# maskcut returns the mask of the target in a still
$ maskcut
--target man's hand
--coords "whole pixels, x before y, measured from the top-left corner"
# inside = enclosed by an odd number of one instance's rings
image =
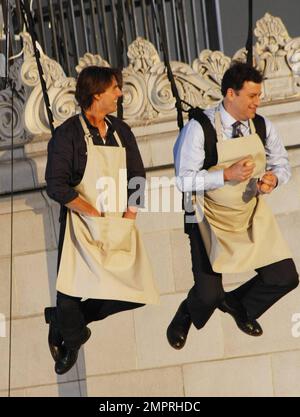
[[[276,175],[271,171],[267,171],[263,176],[257,183],[257,188],[260,193],[264,194],[268,194],[272,192],[277,185],[278,181],[278,179]]]
[[[252,176],[255,166],[253,159],[249,156],[235,163],[229,167],[225,169],[224,170],[224,181],[235,181],[242,182],[248,180]]]
[[[123,218],[132,219],[136,219],[137,213],[137,208],[133,206],[130,206],[128,207],[126,212],[124,212],[123,217]]]
[[[66,204],[66,207],[81,214],[92,217],[101,217],[101,213],[98,211],[86,201],[80,197],[79,196],[70,202]]]

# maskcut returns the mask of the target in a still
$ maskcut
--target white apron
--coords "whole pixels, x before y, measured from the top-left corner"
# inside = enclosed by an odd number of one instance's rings
[[[249,271],[293,256],[292,255],[283,237],[273,214],[262,195],[257,195],[256,182],[265,171],[266,161],[265,150],[260,138],[255,132],[254,123],[250,120],[251,135],[245,137],[241,137],[229,140],[223,138],[220,114],[218,111],[215,116],[215,122],[217,137],[217,146],[218,162],[216,166],[211,167],[208,171],[213,171],[227,168],[239,160],[251,155],[256,165],[251,179],[241,182],[229,181],[221,188],[204,192],[204,198],[197,195],[195,209],[199,227],[213,270],[220,273],[237,273]]]
[[[83,118],[79,116],[85,135],[87,150],[87,162],[84,174],[80,184],[75,187],[80,197],[84,199],[95,208],[101,210],[101,202],[99,198],[99,184],[103,178],[108,177],[114,180],[116,185],[115,189],[107,195],[110,202],[121,200],[121,206],[114,212],[106,212],[104,217],[92,217],[81,215],[74,211],[68,209],[63,246],[56,287],[58,291],[68,295],[85,298],[120,300],[148,304],[156,304],[159,300],[159,295],[153,277],[151,266],[134,220],[122,217],[127,205],[126,153],[116,131],[114,134],[119,146],[95,146],[90,133]],[[122,195],[119,197],[119,185]],[[122,171],[125,176],[119,176]]]

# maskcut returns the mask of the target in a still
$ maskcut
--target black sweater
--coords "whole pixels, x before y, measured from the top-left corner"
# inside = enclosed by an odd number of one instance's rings
[[[47,195],[62,205],[64,205],[68,203],[79,195],[73,188],[79,184],[83,176],[85,169],[87,160],[86,151],[86,143],[84,139],[84,133],[78,115],[75,115],[67,120],[55,130],[53,137],[50,140],[48,146],[48,157],[45,177],[47,185]],[[137,145],[136,140],[130,128],[126,123],[115,117],[111,116],[107,117],[112,124],[108,128],[105,145],[102,139],[97,128],[91,125],[85,116],[83,115],[93,139],[94,145],[101,146],[118,146],[115,138],[113,132],[117,132],[123,146],[126,150],[127,176],[128,181],[134,177],[141,177],[145,180],[145,172],[142,160]],[[128,199],[132,193],[136,191],[135,189],[128,189]],[[143,198],[135,205],[143,206]],[[143,179],[143,189],[141,195],[143,196],[145,183]]]

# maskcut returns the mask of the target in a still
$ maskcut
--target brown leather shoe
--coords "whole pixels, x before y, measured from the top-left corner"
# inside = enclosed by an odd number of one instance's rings
[[[239,329],[248,335],[257,337],[262,335],[263,331],[259,323],[254,319],[249,318],[246,310],[242,304],[231,294],[226,293],[225,297],[219,305],[218,308],[222,311],[230,314],[234,319]]]
[[[186,342],[187,336],[192,322],[191,317],[188,311],[186,300],[184,300],[180,305],[173,319],[168,327],[167,332],[167,338],[169,343],[173,348],[178,350],[183,348]]]

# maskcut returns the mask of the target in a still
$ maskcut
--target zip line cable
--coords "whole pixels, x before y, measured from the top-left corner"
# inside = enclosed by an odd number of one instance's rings
[[[11,81],[11,147],[10,151],[11,157],[11,182],[10,205],[10,209],[11,213],[10,220],[11,218],[10,225],[10,271],[9,294],[10,298],[9,309],[9,364],[8,387],[8,397],[12,396],[11,395],[11,383],[12,345],[12,309],[13,305],[12,300],[12,294],[13,272],[13,243],[14,221],[14,192],[13,194],[14,186],[14,160],[13,156],[14,134],[14,101],[15,85],[13,80],[9,80]]]
[[[10,33],[9,20],[9,6],[10,8],[9,0],[7,0],[5,6],[5,11],[4,30],[6,39],[5,42],[5,68],[4,89],[11,88],[11,135],[10,158],[11,158],[10,171],[11,178],[10,185],[10,194],[9,192],[10,200],[10,255],[9,286],[9,323],[8,338],[9,336],[8,345],[8,397],[11,397],[11,387],[12,341],[12,293],[13,271],[13,245],[14,215],[13,217],[14,209],[14,160],[13,156],[14,134],[14,98],[15,86],[14,82],[11,78],[10,80],[9,67]]]
[[[123,59],[124,49],[124,29],[125,31],[124,24],[124,18],[122,10],[122,0],[118,0],[117,7],[117,63],[118,69],[122,72],[124,65]],[[117,116],[118,118],[123,119],[123,96],[122,96],[118,98],[117,107]]]
[[[9,42],[10,38],[9,16],[9,0],[6,0],[6,2],[5,9],[6,7],[5,13],[5,38],[6,36],[5,43],[5,58],[6,56],[5,63],[5,90],[8,86],[9,74],[9,50],[10,46]]]
[[[156,28],[159,38],[160,48],[163,54],[164,62],[165,66],[167,70],[167,76],[169,81],[171,85],[171,90],[176,102],[175,106],[177,110],[177,125],[180,130],[184,127],[182,112],[181,99],[179,95],[174,76],[172,69],[170,64],[169,57],[166,45],[167,45],[165,28],[163,20],[162,0],[158,0],[158,4],[160,13],[159,12],[160,18],[160,25],[159,21],[154,0],[152,0],[151,5],[155,23]]]
[[[253,30],[252,32],[253,24],[253,0],[248,0],[248,36],[246,44],[247,58],[247,63],[253,66]]]
[[[47,114],[52,137],[54,133],[54,127],[53,123],[54,121],[52,112],[50,107],[50,103],[48,94],[42,66],[40,60],[40,52],[37,47],[37,37],[35,33],[34,26],[34,21],[31,12],[29,2],[28,0],[20,0],[20,5],[21,11],[27,32],[30,34],[32,41],[34,53],[38,70],[40,80],[41,84],[43,97],[47,113]]]

